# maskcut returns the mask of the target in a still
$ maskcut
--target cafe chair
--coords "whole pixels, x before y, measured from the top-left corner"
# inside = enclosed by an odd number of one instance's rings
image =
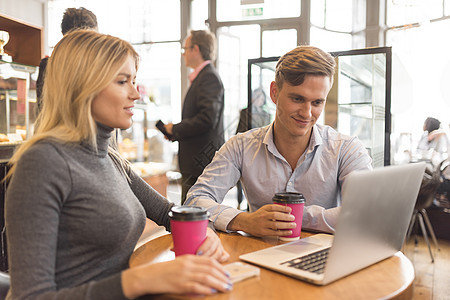
[[[5,299],[9,289],[10,285],[10,276],[6,273],[0,271],[0,299]]]
[[[441,183],[437,191],[436,198],[437,206],[442,207],[440,208],[450,209],[450,158],[449,158],[443,162],[440,169],[441,171]]]
[[[428,230],[438,251],[440,250],[433,228],[427,214],[426,209],[432,205],[436,192],[441,182],[440,165],[435,168],[429,164],[425,170],[424,175],[418,195],[413,213],[408,230],[407,234],[406,241],[408,241],[411,233],[415,225],[418,223],[422,232],[422,234],[426,242],[431,258],[432,263],[434,263],[434,258],[431,249],[426,228],[428,228]],[[417,237],[414,238],[417,244]]]

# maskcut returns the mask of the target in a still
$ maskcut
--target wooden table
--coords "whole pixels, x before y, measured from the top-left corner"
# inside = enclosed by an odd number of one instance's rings
[[[296,299],[411,299],[413,291],[414,270],[411,262],[403,253],[399,252],[394,256],[353,274],[325,286],[317,286],[262,268],[260,275],[235,284],[232,291],[208,297],[203,297],[200,299],[231,299],[235,300],[248,299],[281,299],[285,300]],[[230,254],[230,259],[227,263],[239,261],[239,255],[279,244],[278,240],[274,238],[259,238],[237,233],[230,234],[224,233],[218,233],[224,247]],[[150,241],[135,251],[130,259],[130,267],[150,262],[160,262],[175,259],[174,253],[170,249],[172,245],[172,238],[169,234]],[[199,299],[199,297],[186,297],[174,295],[156,295],[145,299]],[[304,232],[301,237],[306,237],[312,234]]]

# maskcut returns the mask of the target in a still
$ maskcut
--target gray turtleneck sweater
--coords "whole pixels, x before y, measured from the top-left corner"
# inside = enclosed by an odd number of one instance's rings
[[[11,284],[9,299],[124,299],[121,283],[121,272],[128,267],[128,260],[145,225],[145,216],[169,229],[168,213],[173,204],[149,187],[141,178],[131,171],[128,172],[131,179],[131,183],[121,174],[108,154],[107,150],[112,128],[98,124],[98,151],[86,144],[65,144],[55,141],[47,140],[39,142],[26,151],[17,163],[17,167],[7,190],[5,211]]]

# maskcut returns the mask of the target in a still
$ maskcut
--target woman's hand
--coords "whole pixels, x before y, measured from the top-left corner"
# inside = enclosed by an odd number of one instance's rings
[[[220,262],[224,262],[228,260],[230,256],[224,249],[219,238],[215,232],[210,228],[208,226],[206,235],[206,239],[197,251],[197,255],[203,255],[201,256],[211,257],[219,261]]]
[[[190,255],[182,255],[172,261],[160,263],[143,265],[126,270],[122,272],[122,286],[124,294],[127,298],[132,299],[147,294],[170,293],[184,294],[191,293],[202,295],[210,295],[219,292],[225,292],[231,290],[232,286],[226,271],[217,261],[211,257]]]

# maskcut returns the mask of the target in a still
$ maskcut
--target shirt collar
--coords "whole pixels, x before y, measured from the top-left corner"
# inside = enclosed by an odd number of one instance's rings
[[[266,144],[268,150],[275,155],[277,155],[280,157],[282,157],[278,150],[277,149],[274,143],[273,132],[274,122],[272,122],[268,127],[268,129],[263,139],[263,143]]]
[[[188,77],[191,83],[193,82],[195,78],[196,78],[202,69],[212,61],[209,60],[207,60],[205,61],[194,69],[193,72],[188,75]]]
[[[317,146],[323,144],[323,140],[321,135],[319,131],[319,126],[321,125],[315,124],[312,129],[312,133],[308,147],[308,150],[312,150]]]
[[[320,145],[323,144],[323,140],[321,135],[319,131],[319,126],[321,125],[315,124],[312,129],[312,132],[309,144],[306,151],[309,152],[313,151],[315,147]],[[279,153],[274,143],[273,134],[274,122],[272,122],[269,126],[269,127],[264,137],[263,142],[263,143],[267,145],[269,151],[273,153]]]

